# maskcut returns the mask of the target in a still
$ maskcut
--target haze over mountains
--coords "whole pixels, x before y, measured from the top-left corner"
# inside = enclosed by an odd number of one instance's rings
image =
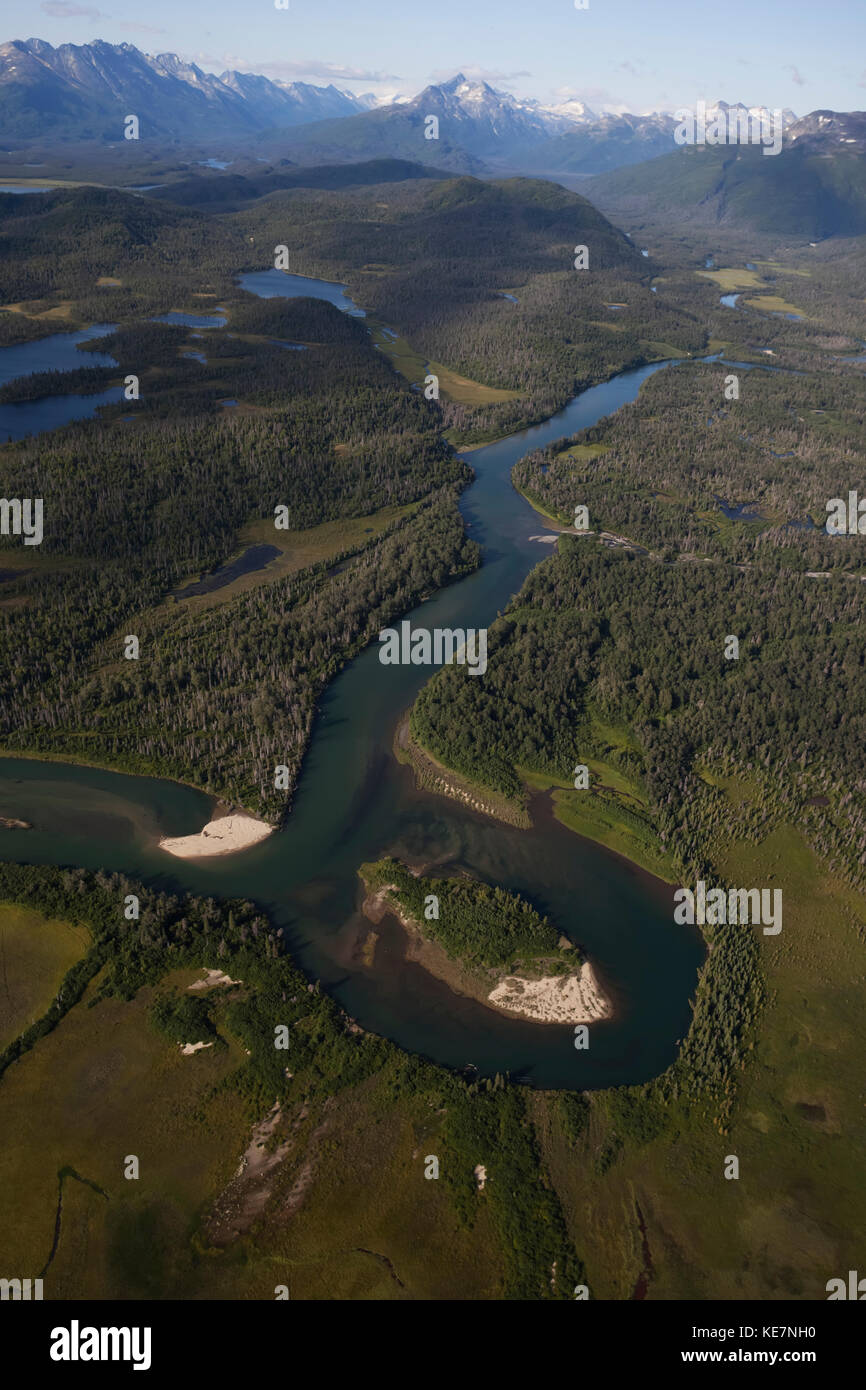
[[[818,112],[797,123],[787,144],[776,157],[765,158],[757,147],[687,147],[647,164],[622,167],[584,182],[580,188],[609,216],[621,223],[669,224],[672,208],[680,221],[692,225],[742,227],[754,233],[817,242],[833,236],[855,236],[866,232],[866,114]]]
[[[253,74],[228,70],[218,77],[172,54],[146,55],[130,44],[113,45],[100,40],[86,45],[64,44],[57,48],[33,38],[0,44],[0,125],[6,138],[119,140],[125,114],[138,114],[144,132],[174,139],[240,138],[268,128],[349,115],[364,110],[370,101],[332,86],[321,88],[300,82],[286,84]]]
[[[576,98],[549,105],[496,90],[485,81],[468,79],[461,73],[414,96],[380,105],[375,97],[301,82],[286,83],[249,72],[228,71],[216,76],[170,53],[148,56],[129,43],[51,44],[34,38],[0,44],[0,127],[6,144],[45,141],[120,141],[126,114],[138,115],[142,139],[260,145],[271,159],[279,153],[301,164],[388,158],[419,160],[458,172],[517,169],[582,176],[645,161],[673,151],[676,122],[672,113],[625,114],[597,113]],[[440,121],[439,140],[424,140],[425,119],[434,114]]]

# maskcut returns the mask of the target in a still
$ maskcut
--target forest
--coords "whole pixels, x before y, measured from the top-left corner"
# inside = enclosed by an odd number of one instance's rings
[[[63,754],[128,770],[179,777],[277,820],[286,814],[319,694],[344,661],[423,595],[477,564],[477,547],[465,538],[455,505],[469,472],[440,437],[437,408],[412,391],[373,347],[362,324],[315,299],[262,305],[245,295],[236,329],[207,330],[207,366],[178,356],[190,336],[184,327],[159,324],[127,325],[93,343],[141,377],[141,399],[118,406],[102,421],[76,423],[45,438],[9,444],[1,451],[6,496],[43,496],[47,528],[39,556],[5,572],[0,704],[5,747]],[[379,536],[337,547],[330,559],[206,610],[169,596],[185,579],[211,570],[235,551],[243,527],[287,507],[291,533],[411,504]],[[123,660],[123,636],[137,634],[142,654],[136,663]],[[277,764],[290,769],[289,791],[273,789]],[[245,403],[236,413],[220,404],[229,395]],[[307,350],[290,352],[280,342],[299,338]],[[14,557],[15,537],[3,537],[3,556]],[[53,382],[34,380],[30,391],[54,391]]]
[[[709,364],[683,363],[645,381],[638,400],[587,430],[519,460],[512,473],[514,485],[536,504],[571,526],[576,504],[587,505],[591,530],[612,532],[664,553],[666,559],[711,556],[778,570],[860,573],[866,561],[866,541],[861,535],[827,536],[827,502],[855,488],[862,475],[862,421],[866,404],[866,383],[862,375],[738,368],[722,362]],[[726,384],[735,375],[738,398],[726,399]]]
[[[559,936],[552,923],[523,898],[499,887],[482,883],[470,878],[435,878],[414,874],[398,861],[389,858],[373,864],[362,865],[359,872],[369,891],[374,892],[385,886],[391,887],[397,902],[425,935],[439,942],[450,957],[470,966],[517,968],[517,963],[526,964],[543,960],[552,967],[577,968],[581,957],[573,950],[559,948]],[[438,915],[431,916],[425,911],[429,895],[436,897]]]

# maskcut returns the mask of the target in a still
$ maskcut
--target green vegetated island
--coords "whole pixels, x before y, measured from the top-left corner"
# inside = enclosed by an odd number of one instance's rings
[[[468,878],[431,878],[412,871],[393,857],[361,866],[359,873],[368,891],[363,911],[375,924],[386,910],[395,914],[410,934],[410,957],[455,988],[505,1012],[543,1023],[578,1024],[610,1017],[612,1010],[589,961],[583,961],[566,937],[560,935],[549,920],[518,895]]]

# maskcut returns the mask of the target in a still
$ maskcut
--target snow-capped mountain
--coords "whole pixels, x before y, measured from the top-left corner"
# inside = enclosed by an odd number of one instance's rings
[[[673,112],[632,113],[596,112],[576,96],[548,103],[498,90],[486,81],[459,73],[446,82],[429,85],[416,96],[355,94],[337,87],[276,80],[252,72],[229,70],[216,75],[173,53],[147,55],[129,43],[62,44],[57,48],[37,38],[0,44],[0,126],[6,140],[121,140],[125,116],[137,114],[142,137],[178,141],[264,141],[272,158],[288,156],[303,163],[403,158],[470,173],[490,169],[586,176],[651,159],[675,149]],[[814,113],[803,123],[788,109],[782,115],[793,139],[819,134],[853,144],[860,134],[845,134],[840,123],[856,119],[829,112]],[[731,106],[721,100],[705,103],[707,114],[739,112],[769,120],[773,114],[762,107]],[[439,119],[438,140],[424,138],[429,116]]]
[[[792,146],[795,142],[806,143],[817,147],[848,146],[861,153],[866,147],[866,111],[843,113],[826,110],[818,110],[796,121],[787,132],[788,140]]]
[[[565,119],[576,124],[583,124],[595,122],[599,119],[596,113],[583,102],[575,98],[573,98],[554,104],[548,104],[543,109],[551,114]]]
[[[402,112],[415,112],[422,116],[435,115],[446,129],[449,141],[482,158],[514,145],[543,140],[572,128],[575,123],[571,116],[544,107],[533,99],[521,98],[496,90],[483,80],[471,81],[459,72],[455,77],[444,83],[429,86],[410,102],[399,106]]]
[[[355,114],[366,108],[355,96],[334,87],[319,88],[303,83],[278,83],[259,75],[232,71],[216,76],[173,54],[147,55],[128,43],[113,45],[100,40],[84,45],[65,44],[55,48],[40,39],[16,40],[0,45],[0,114],[4,135],[15,138],[120,139],[126,114],[137,114],[143,135],[202,139],[249,135],[260,130]]]
[[[774,118],[774,112],[765,106],[746,106],[740,102],[730,104],[720,99],[706,103],[706,111],[708,120],[712,118],[713,113],[746,113],[752,119],[769,124]],[[781,113],[783,130],[794,124],[798,119],[795,113],[789,108],[784,108]]]

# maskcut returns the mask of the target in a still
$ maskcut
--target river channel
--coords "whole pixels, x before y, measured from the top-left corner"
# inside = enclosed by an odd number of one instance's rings
[[[33,830],[2,832],[1,857],[127,872],[157,890],[254,899],[280,927],[292,956],[363,1026],[450,1067],[475,1066],[482,1075],[502,1071],[537,1087],[588,1088],[645,1081],[669,1066],[690,1023],[690,1002],[705,949],[697,931],[673,922],[672,889],[614,854],[557,824],[544,794],[533,799],[533,829],[514,829],[416,787],[411,769],[397,763],[391,751],[396,725],[430,675],[430,668],[382,665],[374,643],[330,684],[321,702],[290,819],[283,829],[246,853],[197,862],[174,859],[157,848],[158,836],[195,833],[210,817],[212,798],[182,785],[64,764],[0,758],[0,814],[29,820]],[[589,1050],[575,1050],[572,1028],[513,1019],[459,995],[404,957],[405,939],[392,917],[382,922],[372,966],[361,959],[361,946],[371,926],[361,913],[360,863],[388,853],[450,872],[460,868],[530,898],[564,932],[585,949],[614,1005],[614,1017],[591,1026]],[[582,392],[550,420],[465,455],[476,475],[459,502],[469,535],[482,546],[483,566],[405,615],[415,627],[489,627],[550,548],[537,540],[545,524],[510,484],[510,468],[524,454],[584,428],[636,398],[642,382],[669,364],[655,362]],[[286,275],[271,271],[243,277],[243,287],[265,294],[286,293]],[[309,286],[346,309],[345,287],[292,277],[291,294]]]

